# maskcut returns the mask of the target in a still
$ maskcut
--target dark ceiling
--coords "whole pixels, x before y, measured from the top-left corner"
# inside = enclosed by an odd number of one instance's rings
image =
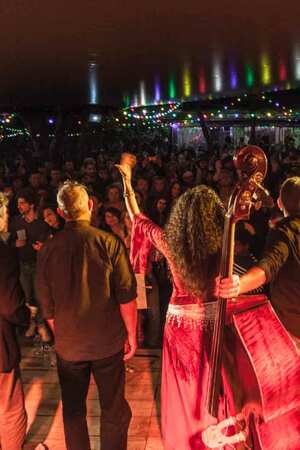
[[[238,0],[187,0],[183,1],[155,0],[111,0],[103,1],[54,0],[47,2],[40,0],[7,0],[1,4],[1,40],[0,103],[9,105],[52,104],[85,104],[90,102],[119,103],[125,94],[129,95],[128,102],[144,103],[179,98],[193,99],[200,95],[219,95],[231,91],[293,87],[300,82],[300,1]]]

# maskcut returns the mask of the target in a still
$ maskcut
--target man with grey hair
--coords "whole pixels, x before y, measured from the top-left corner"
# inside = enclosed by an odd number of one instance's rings
[[[24,404],[24,396],[19,367],[20,357],[19,347],[16,336],[16,325],[27,326],[30,319],[30,312],[23,300],[23,295],[19,280],[19,267],[16,249],[10,247],[7,243],[8,214],[7,209],[8,201],[4,194],[0,191],[0,305],[0,438],[2,450],[21,450],[25,438],[27,422],[27,417]]]
[[[66,221],[65,228],[48,241],[39,252],[37,270],[37,290],[43,316],[48,322],[55,334],[58,372],[62,394],[64,427],[67,450],[91,450],[87,427],[86,414],[86,399],[91,375],[92,373],[98,388],[101,411],[101,450],[126,450],[128,429],[131,417],[130,408],[124,396],[125,374],[124,361],[133,356],[136,349],[136,282],[124,246],[120,240],[113,235],[90,226],[91,213],[93,205],[83,185],[68,181],[60,188],[57,196],[58,212]]]

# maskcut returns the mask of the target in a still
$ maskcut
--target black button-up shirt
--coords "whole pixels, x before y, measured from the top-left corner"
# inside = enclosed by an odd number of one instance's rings
[[[10,241],[14,244],[17,237],[17,230],[25,230],[26,238],[26,244],[22,247],[17,248],[18,256],[21,263],[35,264],[36,260],[36,255],[37,253],[32,246],[36,241],[45,242],[49,236],[51,232],[50,227],[41,219],[37,218],[31,222],[28,222],[20,215],[13,218],[10,225]]]
[[[257,265],[265,271],[267,282],[270,282],[270,299],[272,304],[280,319],[289,332],[295,336],[300,338],[300,218],[296,217],[288,217],[279,222],[276,229],[270,231],[268,235],[266,248],[262,257]]]
[[[104,358],[113,355],[122,349],[126,335],[125,327],[120,314],[120,304],[130,302],[136,298],[136,281],[123,243],[113,235],[93,227],[86,221],[67,222],[63,230],[47,241],[38,256],[36,286],[43,317],[47,319],[55,319],[56,350],[62,358],[70,361],[93,360]]]

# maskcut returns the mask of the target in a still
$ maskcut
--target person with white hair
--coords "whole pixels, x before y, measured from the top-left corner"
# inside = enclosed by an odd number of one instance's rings
[[[64,429],[67,450],[90,450],[86,416],[86,399],[91,373],[98,388],[101,411],[101,450],[126,450],[128,429],[131,417],[131,410],[124,396],[125,374],[124,362],[134,355],[136,348],[136,323],[137,319],[136,298],[136,281],[123,243],[114,235],[90,226],[93,205],[84,186],[68,180],[59,190],[57,194],[58,212],[66,222],[64,229],[47,241],[39,253],[37,268],[37,290],[43,316],[48,322],[54,333],[58,372],[62,395]]]

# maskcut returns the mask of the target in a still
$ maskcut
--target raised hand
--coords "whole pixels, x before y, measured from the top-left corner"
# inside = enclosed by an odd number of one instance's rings
[[[121,160],[120,164],[115,165],[118,169],[123,177],[128,178],[126,179],[131,179],[132,171],[132,170],[136,164],[136,156],[132,154],[128,153],[123,153],[121,156]]]

